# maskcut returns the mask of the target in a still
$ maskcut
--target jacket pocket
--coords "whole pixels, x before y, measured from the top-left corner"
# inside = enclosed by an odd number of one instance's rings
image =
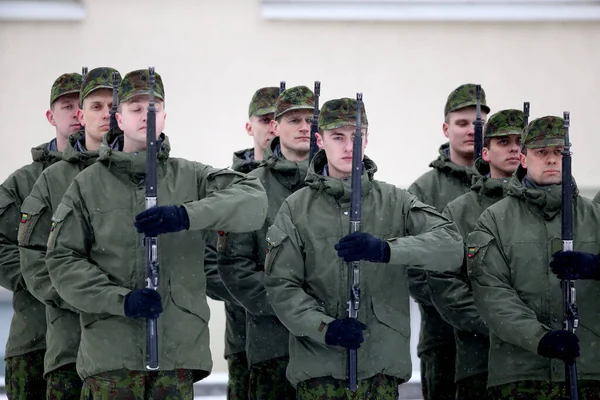
[[[205,298],[204,299],[198,298],[198,296],[187,290],[171,286],[170,294],[172,299],[176,306],[183,310],[200,318],[205,322],[208,323],[210,316],[210,310]]]
[[[372,303],[375,316],[379,321],[406,337],[410,337],[410,318],[406,311],[402,311],[399,307],[395,307],[382,299],[374,298]],[[407,303],[408,301],[408,293],[407,295]]]
[[[37,198],[29,196],[25,200],[21,208],[21,218],[18,233],[18,242],[20,246],[27,246],[29,242],[32,233],[42,213],[47,207],[44,203]]]
[[[278,254],[281,248],[281,244],[288,238],[288,234],[278,227],[273,224],[269,229],[266,236],[267,244],[267,252],[265,262],[265,274],[269,274],[271,271]]]
[[[55,246],[57,237],[64,223],[65,218],[72,212],[72,208],[61,202],[57,208],[57,209],[52,218],[52,224],[50,229],[50,233],[47,246],[48,250],[53,250]]]

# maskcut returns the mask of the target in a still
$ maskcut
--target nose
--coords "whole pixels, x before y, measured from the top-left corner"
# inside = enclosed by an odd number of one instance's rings
[[[305,120],[303,120],[302,123],[300,130],[303,132],[307,132],[311,129],[310,128],[311,123],[309,121]]]

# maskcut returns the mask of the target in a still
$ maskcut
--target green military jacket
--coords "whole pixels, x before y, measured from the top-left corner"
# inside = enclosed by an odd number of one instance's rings
[[[124,298],[131,290],[145,287],[145,251],[142,240],[133,224],[136,215],[145,209],[146,152],[124,153],[102,145],[98,162],[84,170],[74,179],[52,217],[53,223],[47,245],[46,263],[53,284],[60,297],[80,311],[81,339],[77,361],[78,374],[83,378],[115,369],[145,370],[146,348],[146,319],[128,319],[124,314]],[[162,143],[157,162],[158,200],[159,205],[183,205],[189,216],[190,230],[162,235],[158,238],[158,257],[160,268],[160,284],[158,290],[162,299],[163,311],[158,319],[159,363],[161,370],[188,369],[194,371],[194,380],[207,376],[212,367],[208,332],[209,309],[206,298],[206,279],[203,267],[204,255],[204,230],[251,231],[263,225],[268,201],[259,181],[226,169],[218,170],[199,163],[169,157],[169,144],[165,136],[161,134]]]
[[[480,374],[487,374],[487,370],[489,343],[489,332],[475,306],[471,286],[467,276],[466,262],[460,268],[442,273],[428,273],[428,280],[432,302],[444,320],[454,326],[457,353],[455,379],[457,381]],[[480,158],[476,163],[477,172],[481,175],[471,187],[469,192],[450,202],[443,211],[444,216],[455,222],[464,240],[474,228],[477,220],[485,209],[505,197],[507,191],[510,178],[496,179],[489,177],[489,164]]]
[[[600,203],[600,192],[599,192],[594,196],[593,201],[597,203]]]
[[[409,187],[408,191],[424,203],[432,206],[441,213],[449,202],[469,191],[473,178],[476,173],[472,167],[457,166],[449,159],[449,143],[440,146],[439,157],[430,164],[431,170],[421,176]],[[427,274],[424,270],[409,268],[408,275],[410,292],[419,305],[421,316],[421,325],[418,352],[420,354],[433,348],[454,345],[454,337],[453,328],[443,320],[433,305],[430,296],[430,289],[427,282]]]
[[[226,358],[231,355],[245,351],[246,345],[246,311],[231,295],[214,298],[225,302],[225,309],[226,323],[225,336],[224,357]],[[233,156],[233,162],[231,168],[237,172],[248,173],[257,168],[260,162],[254,160],[254,149],[246,149],[235,152]],[[216,245],[217,239],[217,232],[209,237],[206,247],[205,256],[205,265],[215,266],[210,268],[211,274],[216,274],[216,278],[220,279],[218,274]],[[207,275],[209,268],[207,267]]]
[[[52,223],[51,219],[68,187],[78,174],[97,160],[99,152],[85,150],[85,134],[82,130],[70,136],[62,160],[43,171],[21,208],[21,212],[29,218],[19,226],[19,248],[21,260],[21,271],[31,293],[40,301],[46,304],[46,319],[47,325],[46,336],[47,346],[45,356],[44,374],[47,374],[62,366],[76,362],[81,332],[78,311],[62,300],[53,286],[45,262],[47,243]],[[122,148],[123,137],[121,131],[110,131],[105,139],[112,148]]]
[[[45,349],[46,345],[45,336],[46,330],[45,307],[28,291],[20,270],[20,262],[17,235],[21,218],[20,207],[44,169],[61,159],[61,153],[55,150],[55,140],[31,149],[33,162],[19,169],[9,176],[0,186],[0,285],[13,292],[13,307],[14,311],[6,347],[5,358],[23,355],[36,350]]]
[[[258,168],[247,175],[259,178],[265,189],[270,204],[264,226],[254,232],[241,234],[228,233],[220,238],[218,246],[218,267],[221,278],[231,293],[247,311],[247,335],[246,350],[249,363],[251,365],[288,355],[288,344],[289,332],[281,323],[271,308],[263,283],[265,259],[267,249],[266,234],[284,200],[291,194],[305,185],[304,181],[308,168],[308,161],[297,163],[286,160],[280,151],[279,138],[274,138],[264,153],[264,160]]]
[[[549,263],[553,253],[561,249],[561,185],[554,185],[538,188],[528,188],[521,183],[526,171],[520,168],[511,180],[507,197],[485,210],[467,240],[468,250],[467,262],[477,308],[490,330],[489,372],[488,381],[490,387],[523,380],[564,381],[564,362],[558,359],[550,359],[539,356],[537,351],[540,340],[549,331],[562,329],[562,292],[559,279],[550,270]],[[600,341],[600,321],[596,304],[600,304],[600,282],[579,280],[576,285],[580,324],[576,332],[581,350],[581,356],[577,359],[578,377],[582,380],[600,380],[600,353],[597,346]],[[588,252],[596,254],[600,253],[600,206],[575,193],[573,211],[574,233],[574,250]]]
[[[316,155],[307,179],[308,187],[293,194],[285,201],[267,235],[269,248],[266,261],[265,283],[273,308],[280,319],[290,331],[290,360],[287,373],[288,380],[294,385],[307,379],[328,376],[338,379],[347,379],[347,352],[344,348],[325,344],[326,325],[334,320],[347,317],[348,285],[348,266],[338,257],[334,246],[341,238],[349,233],[350,179],[344,180],[323,176],[323,169],[327,162],[325,151],[320,151]],[[406,265],[430,268],[456,268],[463,260],[463,244],[455,225],[429,206],[422,203],[406,191],[372,178],[377,169],[374,162],[364,157],[365,172],[362,177],[362,207],[361,230],[388,241],[390,246],[390,262],[386,264],[363,262],[360,273],[361,301],[357,318],[369,327],[364,332],[365,340],[358,352],[358,379],[367,379],[381,372],[407,382],[411,375],[409,295],[406,278]]]

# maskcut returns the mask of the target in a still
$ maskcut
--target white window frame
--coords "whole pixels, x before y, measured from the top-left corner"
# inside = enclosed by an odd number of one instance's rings
[[[0,0],[0,21],[81,21],[85,19],[86,13],[82,1],[78,0],[48,0],[44,1],[22,0]]]
[[[450,21],[473,22],[496,21],[504,22],[539,21],[600,21],[600,0],[594,0],[261,0],[261,16],[268,20],[306,20],[329,21]]]

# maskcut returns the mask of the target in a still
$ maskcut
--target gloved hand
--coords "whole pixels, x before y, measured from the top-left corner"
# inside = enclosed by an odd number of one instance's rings
[[[555,253],[554,252],[550,265],[553,272],[557,275],[559,279],[575,280],[582,279],[591,279],[600,280],[600,256],[593,254],[584,252],[572,251],[559,251]]]
[[[545,334],[540,341],[538,347],[538,354],[544,357],[551,358],[557,358],[567,362],[573,361],[580,356],[579,338],[574,334],[564,330],[555,330]]]
[[[124,311],[126,316],[130,318],[158,318],[159,314],[163,312],[160,294],[157,291],[147,288],[130,291],[125,297],[124,302]]]
[[[360,347],[360,343],[364,342],[363,330],[364,330],[368,327],[354,318],[345,318],[343,319],[336,319],[329,324],[326,333],[325,340],[326,344],[331,345],[340,346],[349,349],[357,349]]]
[[[390,249],[389,244],[385,241],[377,238],[366,232],[355,232],[344,237],[334,246],[337,251],[339,257],[343,258],[345,262],[349,262],[362,260],[380,263],[388,263],[390,258]]]
[[[140,213],[135,218],[136,220],[134,224],[139,233],[145,233],[146,236],[153,237],[163,233],[176,232],[189,229],[189,218],[187,212],[183,206],[159,206],[151,208]]]

